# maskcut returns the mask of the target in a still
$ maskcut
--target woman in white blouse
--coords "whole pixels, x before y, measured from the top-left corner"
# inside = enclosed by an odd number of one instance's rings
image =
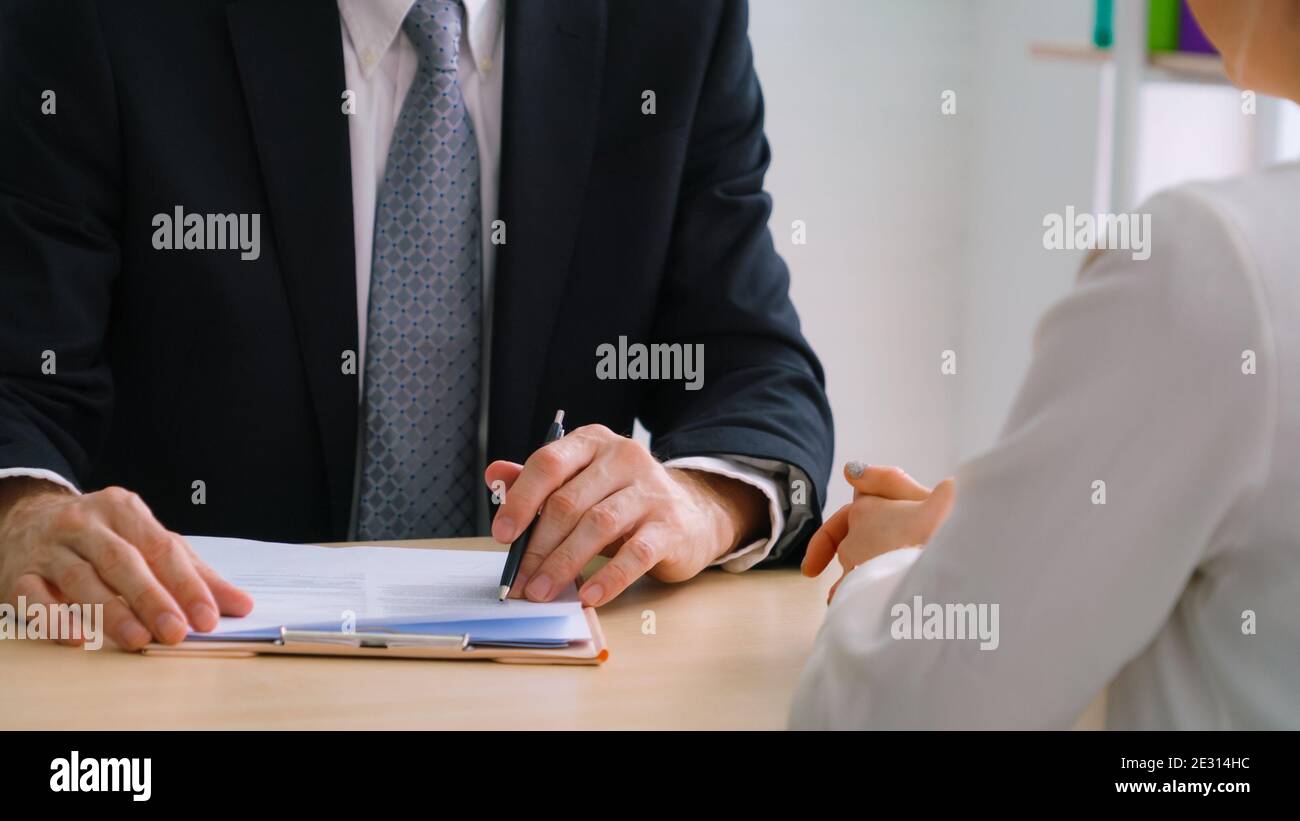
[[[998,444],[930,493],[897,471],[849,465],[856,501],[831,518],[811,543],[804,571],[815,576],[837,555],[845,570],[796,693],[791,725],[797,728],[1065,728],[1108,683],[1107,726],[1118,728],[1300,728],[1300,166],[1290,165],[1228,182],[1189,185],[1161,194],[1138,211],[1151,214],[1150,259],[1119,249],[1094,254],[1085,264],[1075,290],[1045,315],[1036,334],[1032,366]],[[1194,0],[1191,5],[1239,87],[1300,100],[1300,0]]]

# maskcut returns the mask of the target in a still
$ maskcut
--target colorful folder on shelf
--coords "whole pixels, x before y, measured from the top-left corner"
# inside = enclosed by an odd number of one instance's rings
[[[1114,7],[1113,0],[1096,0],[1095,7],[1093,38],[1093,43],[1096,47],[1105,49],[1111,47],[1114,41]]]
[[[1149,0],[1148,27],[1148,49],[1152,52],[1178,51],[1179,44],[1180,0]]]
[[[1213,54],[1218,52],[1205,35],[1191,12],[1186,0],[1148,0],[1148,50],[1152,52],[1171,52],[1176,51]],[[1114,45],[1115,0],[1095,0],[1092,40],[1094,46],[1105,49]]]
[[[1191,11],[1186,0],[1181,0],[1180,11],[1179,50],[1184,52],[1214,54],[1218,51],[1206,36]]]

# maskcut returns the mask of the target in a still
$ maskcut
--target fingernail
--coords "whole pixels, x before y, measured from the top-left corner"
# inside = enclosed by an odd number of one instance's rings
[[[862,462],[854,460],[847,463],[845,468],[848,475],[852,478],[857,478],[861,477],[865,470],[867,465]]]
[[[513,539],[515,525],[511,518],[504,516],[498,516],[493,523],[492,530],[493,536],[498,542],[507,543]]]
[[[526,589],[527,596],[530,600],[537,601],[543,601],[549,599],[553,586],[551,580],[545,575],[539,575],[530,581]]]
[[[218,622],[219,617],[215,609],[205,603],[199,603],[192,606],[190,610],[191,618],[191,624],[197,629],[203,631],[209,631],[215,628]]]
[[[588,606],[594,606],[603,599],[604,592],[602,586],[598,584],[592,584],[583,590],[580,597],[583,603]]]
[[[160,640],[169,643],[176,643],[184,639],[187,632],[183,622],[173,614],[165,611],[156,618],[155,625],[156,634]]]
[[[530,575],[521,572],[517,577],[513,591],[517,592],[518,597],[522,597],[531,577]]]
[[[151,641],[152,636],[144,627],[134,620],[130,620],[122,624],[119,629],[122,639],[127,647],[133,649],[141,647]]]

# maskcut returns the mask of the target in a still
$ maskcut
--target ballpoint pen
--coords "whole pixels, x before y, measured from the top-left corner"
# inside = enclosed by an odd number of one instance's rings
[[[499,600],[504,601],[516,580],[520,564],[527,548],[533,526],[536,521],[535,516],[522,533],[512,544],[508,552],[499,587]],[[543,447],[563,437],[565,432],[563,426],[564,410],[557,411],[553,422],[547,432]]]

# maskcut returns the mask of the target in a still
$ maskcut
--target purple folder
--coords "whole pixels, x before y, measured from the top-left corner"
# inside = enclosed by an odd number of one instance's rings
[[[1184,52],[1207,53],[1217,53],[1217,50],[1205,35],[1189,9],[1186,0],[1181,0],[1180,18],[1179,50]]]

